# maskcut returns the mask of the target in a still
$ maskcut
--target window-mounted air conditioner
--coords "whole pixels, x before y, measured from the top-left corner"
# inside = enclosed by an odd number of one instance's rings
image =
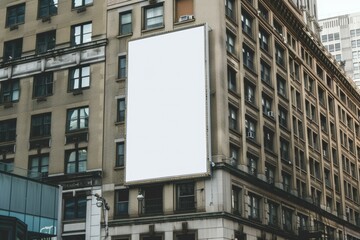
[[[179,17],[178,22],[188,21],[189,20],[193,20],[194,18],[194,16],[192,15],[183,15]]]
[[[248,131],[247,133],[247,137],[253,139],[254,139],[255,135],[253,131]]]
[[[272,111],[268,111],[267,114],[269,117],[274,117],[274,112]]]

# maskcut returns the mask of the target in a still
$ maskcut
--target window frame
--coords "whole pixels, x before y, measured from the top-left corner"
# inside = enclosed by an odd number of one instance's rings
[[[143,9],[143,30],[150,30],[154,29],[163,28],[165,23],[164,22],[164,7],[163,2],[160,2],[160,3],[152,5],[145,6]],[[152,10],[156,11],[155,10],[157,9],[161,10],[161,15],[157,15],[154,17],[148,18],[149,12],[147,11]],[[157,18],[161,19],[161,22],[158,22],[154,24],[149,25],[148,23],[150,19],[155,19]]]
[[[40,177],[46,177],[48,176],[49,168],[49,153],[43,153],[45,154],[41,154],[33,155],[29,156],[28,166],[29,176],[39,177],[39,172],[41,175]],[[35,166],[33,163],[35,159],[38,159],[38,162]],[[34,171],[35,168],[38,171]],[[36,173],[35,174],[35,175],[32,174]]]
[[[87,202],[86,195],[83,193],[78,193],[74,196],[66,195],[64,195],[63,200],[64,207],[63,214],[63,219],[66,220],[85,219],[86,217],[86,208]],[[71,217],[66,216],[68,215],[67,211],[71,211],[72,210],[74,215],[75,216]]]
[[[254,61],[255,59],[255,51],[248,46],[244,44],[243,45],[242,51],[243,53],[243,65],[250,69],[250,70],[254,71],[255,69]]]
[[[49,137],[51,136],[51,112],[47,112],[45,113],[33,115],[32,114],[31,118],[30,139],[38,138]],[[36,131],[40,132],[38,134],[34,133],[36,132],[35,128],[39,128],[40,129]],[[36,120],[40,120],[40,124],[36,125]]]
[[[117,101],[117,117],[116,121],[119,123],[125,122],[126,116],[126,100],[123,96],[122,98],[118,98]]]
[[[250,36],[252,39],[253,35],[253,23],[254,19],[248,12],[244,11],[242,11],[241,14],[241,21],[242,31],[246,33],[246,35]]]
[[[81,5],[75,6],[77,0],[72,0],[72,9],[75,9],[89,6],[93,5],[93,0],[80,0],[81,1]],[[88,3],[86,2],[88,1]]]
[[[68,92],[74,92],[89,89],[91,84],[91,66],[89,65],[81,65],[83,66],[74,67],[69,69],[68,88]],[[84,75],[84,72],[88,72],[88,75]],[[78,75],[76,78],[76,73],[78,71]],[[79,85],[76,87],[74,86]]]
[[[13,119],[8,119],[0,121],[0,143],[7,142],[15,142],[16,140],[16,131],[17,119],[15,118],[11,118]]]
[[[0,82],[0,104],[4,104],[9,103],[18,102],[20,98],[20,83],[19,79],[15,78],[17,79],[11,79]],[[6,98],[8,97],[9,99]]]
[[[261,214],[260,207],[260,202],[261,198],[258,196],[252,193],[250,193],[248,194],[249,198],[249,218],[256,220],[260,220],[260,212]]]
[[[3,59],[3,61],[8,61],[16,59],[21,58],[22,54],[23,42],[23,38],[18,38],[16,39],[15,39],[4,42]]]
[[[114,212],[114,216],[117,217],[127,217],[129,214],[129,189],[127,188],[125,189],[119,189],[115,190]]]
[[[89,117],[89,107],[87,106],[84,106],[80,107],[68,109],[67,109],[66,128],[66,132],[72,132],[76,131],[87,130],[89,126],[88,127]],[[69,116],[69,115],[71,111],[75,112],[76,110],[76,128],[74,129],[70,129],[71,123],[71,116]],[[81,111],[87,111],[87,117],[83,118],[79,117],[81,113]],[[84,122],[84,127],[81,127],[81,120],[84,119],[85,123]]]
[[[41,73],[34,76],[33,87],[33,98],[38,98],[45,97],[53,95],[53,72],[43,72],[45,73]],[[40,92],[45,92],[43,93],[38,93]]]
[[[56,45],[56,30],[45,31],[47,32],[38,33],[36,36],[36,50],[35,50],[37,54],[42,54],[55,49]],[[41,48],[40,46],[45,46],[45,48]],[[53,41],[53,42],[51,41],[52,39]]]
[[[71,26],[71,46],[76,46],[91,42],[92,40],[92,22],[87,22],[79,24],[78,24]],[[84,28],[89,25],[90,27],[90,32],[84,32]],[[80,29],[79,34],[75,35],[75,34],[77,30],[75,29],[79,27]],[[79,43],[76,43],[76,39],[79,35],[80,39]],[[86,38],[84,39],[85,36],[89,35],[90,33],[90,37],[89,40]]]
[[[116,158],[115,167],[124,167],[125,165],[125,142],[123,141],[119,142],[117,142],[116,145]]]
[[[179,211],[194,211],[196,208],[196,200],[195,187],[195,183],[193,182],[182,182],[184,183],[180,183],[176,184],[176,210]],[[185,187],[185,192],[181,192]]]
[[[6,16],[6,28],[23,24],[25,23],[25,17],[26,5],[25,3],[21,3],[19,4],[7,7]],[[10,23],[10,19],[8,18],[15,18],[15,22],[14,23]],[[12,16],[10,15],[10,11],[14,11],[16,12],[14,16]],[[24,11],[23,12],[23,13],[20,12]]]
[[[48,0],[38,0],[38,9],[37,18],[40,19],[49,17],[54,16],[58,14],[58,0],[52,1]],[[45,14],[41,14],[41,10],[43,9],[46,10],[47,13]],[[50,11],[52,10],[51,7],[55,7],[56,9],[56,11]],[[40,6],[43,4],[45,6]],[[53,2],[55,3],[51,4]],[[56,1],[56,4],[55,2]]]
[[[126,79],[127,77],[127,57],[126,55],[122,55],[118,57],[118,79]]]
[[[86,172],[87,170],[88,151],[86,147],[84,148],[80,148],[70,149],[65,151],[65,173],[68,174],[77,174],[82,172]],[[75,157],[74,161],[69,161],[72,153],[75,153]],[[70,163],[74,165],[74,171],[69,171],[69,169],[71,169]],[[81,158],[80,155],[81,153],[85,153],[86,154],[85,157],[87,158]],[[82,163],[85,163],[85,165],[81,166]],[[84,169],[79,169],[82,167],[84,167]]]
[[[119,34],[120,36],[124,36],[131,35],[133,33],[132,26],[133,28],[132,23],[133,19],[132,18],[132,11],[130,10],[131,11],[127,11],[119,13]],[[130,21],[125,23],[123,22],[125,22],[123,18],[124,16],[126,19],[127,15],[130,15]]]

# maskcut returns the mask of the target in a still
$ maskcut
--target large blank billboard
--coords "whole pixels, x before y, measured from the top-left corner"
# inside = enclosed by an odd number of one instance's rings
[[[125,173],[125,180],[127,184],[161,181],[172,179],[189,178],[209,175],[210,147],[209,141],[210,135],[209,117],[208,65],[207,51],[208,45],[206,24],[194,27],[129,41],[128,46],[128,70],[127,93],[125,154],[126,158]]]

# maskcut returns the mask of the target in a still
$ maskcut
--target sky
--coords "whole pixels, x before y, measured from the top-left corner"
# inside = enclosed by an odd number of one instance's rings
[[[360,0],[317,0],[318,6],[318,19],[321,19],[340,15],[345,14],[360,12]]]

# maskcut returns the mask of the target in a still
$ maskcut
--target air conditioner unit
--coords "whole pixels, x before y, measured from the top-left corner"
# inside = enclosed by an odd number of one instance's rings
[[[268,111],[267,114],[269,117],[274,117],[274,112],[272,111]]]
[[[193,20],[194,18],[194,16],[192,15],[182,15],[181,17],[180,15],[178,22],[188,21],[189,20]]]
[[[254,132],[252,131],[248,131],[247,133],[247,137],[253,139],[255,136]]]
[[[248,95],[246,100],[251,103],[253,100],[252,101],[252,96],[250,95]]]

